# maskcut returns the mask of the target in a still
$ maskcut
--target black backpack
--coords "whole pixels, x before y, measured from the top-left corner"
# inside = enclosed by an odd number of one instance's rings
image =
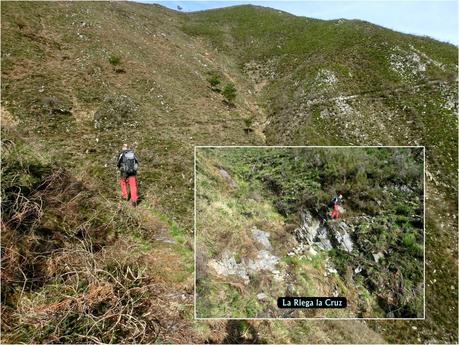
[[[122,160],[120,166],[120,171],[121,171],[123,175],[127,175],[127,176],[136,174],[138,169],[138,164],[135,157],[134,152],[130,150],[123,152],[122,156]]]
[[[333,207],[334,205],[338,203],[338,197],[334,196],[336,197],[333,197],[332,201],[331,199],[327,206],[329,207]]]

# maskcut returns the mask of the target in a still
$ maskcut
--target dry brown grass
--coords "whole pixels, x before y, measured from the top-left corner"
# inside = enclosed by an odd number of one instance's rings
[[[165,298],[171,292],[168,285],[147,275],[130,257],[127,252],[114,252],[114,247],[94,254],[86,247],[89,243],[82,243],[75,248],[65,249],[55,253],[48,264],[48,273],[52,275],[52,281],[59,284],[54,286],[57,291],[40,290],[33,296],[24,292],[19,298],[17,310],[11,315],[15,322],[28,325],[34,331],[28,342],[71,342],[108,343],[118,342],[122,339],[128,343],[154,342],[165,335],[173,342],[183,341],[185,328],[190,333],[191,322],[184,322],[177,308],[173,309],[173,304],[179,302],[172,296]],[[74,324],[75,329],[69,334],[69,324],[75,317],[79,324]],[[170,329],[172,319],[178,329],[176,334],[171,334]],[[49,325],[52,325],[53,331],[47,335]]]
[[[186,260],[170,237],[168,225],[156,217],[147,208],[126,206],[119,209],[116,201],[107,198],[98,191],[98,184],[92,179],[78,180],[67,169],[54,167],[20,139],[14,131],[3,131],[2,238],[2,298],[1,341],[8,343],[118,343],[146,343],[159,342],[182,343],[191,341],[202,342],[203,338],[197,335],[191,317],[193,306],[193,285]],[[155,241],[157,237],[171,241]]]

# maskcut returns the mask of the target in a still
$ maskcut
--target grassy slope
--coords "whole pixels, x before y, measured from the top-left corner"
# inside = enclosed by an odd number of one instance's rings
[[[395,317],[423,317],[423,249],[422,208],[422,159],[422,151],[365,149],[353,150],[313,149],[242,149],[199,149],[197,157],[197,244],[199,249],[198,274],[198,315],[205,317],[256,317],[385,317],[387,312],[395,310]],[[297,244],[292,230],[297,227],[300,210],[306,209],[314,213],[326,205],[335,190],[341,190],[347,201],[343,222],[357,225],[353,238],[355,251],[351,254],[338,250],[314,256],[308,254],[292,257],[286,256]],[[284,282],[278,283],[268,274],[260,273],[252,276],[249,285],[233,277],[218,277],[207,266],[210,259],[219,259],[226,250],[245,260],[255,255],[257,245],[253,240],[250,231],[254,226],[269,233],[274,255],[281,258],[279,269],[288,273]],[[277,310],[275,296],[292,294],[303,296],[332,295],[334,291],[348,298],[350,305],[345,311],[318,310],[313,313],[303,312],[287,313]],[[229,172],[235,182],[233,187],[217,172],[221,167]],[[376,265],[370,253],[385,252],[385,260]],[[326,260],[338,269],[339,275],[331,275],[326,272]],[[270,297],[260,302],[254,296],[263,291]],[[399,192],[399,186],[409,187],[414,193]],[[358,266],[365,272],[360,276],[352,273]],[[362,218],[356,223],[355,218],[364,215],[371,218],[371,223]]]
[[[325,21],[295,17],[284,13],[253,6],[242,6],[193,14],[183,29],[191,34],[209,38],[217,48],[235,57],[238,62],[250,75],[253,70],[250,63],[257,65],[256,81],[265,83],[261,93],[261,101],[265,103],[268,110],[268,124],[265,129],[268,143],[345,145],[354,144],[424,145],[429,148],[427,155],[431,164],[442,171],[442,176],[447,175],[450,183],[455,181],[457,148],[456,117],[457,104],[456,100],[457,48],[431,39],[401,34],[362,21]],[[403,73],[397,73],[391,66],[392,55],[399,55],[405,63]],[[409,57],[415,51],[426,70],[422,73],[416,69],[417,65]],[[320,71],[331,71],[337,80],[328,83]],[[450,110],[444,105],[449,97],[455,104]]]
[[[155,209],[154,217],[143,214],[143,210],[128,210],[128,214],[140,217],[141,223],[162,221],[164,228],[179,236],[179,245],[164,245],[170,256],[156,255],[155,246],[161,246],[141,232],[134,245],[148,249],[144,254],[154,260],[156,273],[168,277],[166,284],[177,286],[170,272],[185,272],[185,295],[189,296],[191,251],[181,241],[189,242],[191,230],[192,184],[192,146],[198,144],[255,144],[263,142],[263,135],[257,131],[245,133],[246,118],[254,119],[255,124],[263,122],[263,105],[272,113],[266,131],[268,143],[343,143],[356,142],[354,131],[343,131],[338,139],[327,126],[320,132],[322,120],[309,124],[314,130],[307,133],[323,133],[313,138],[289,134],[284,125],[299,133],[303,125],[294,122],[296,113],[286,107],[294,93],[290,80],[298,65],[291,63],[290,57],[296,50],[298,39],[305,37],[303,21],[292,16],[254,8],[238,8],[186,16],[159,7],[129,3],[24,3],[2,2],[2,122],[11,124],[13,129],[2,128],[2,135],[14,141],[25,140],[39,156],[45,151],[55,166],[64,166],[74,178],[91,186],[100,197],[106,198],[109,212],[114,212],[116,205],[114,158],[122,141],[136,142],[141,161],[140,187],[146,204]],[[414,123],[399,127],[401,132],[407,127],[433,151],[428,151],[433,176],[427,187],[432,197],[428,202],[427,248],[434,248],[427,256],[428,278],[436,271],[436,283],[427,283],[428,314],[426,322],[416,322],[416,330],[407,322],[396,324],[397,332],[388,321],[370,324],[390,341],[456,340],[457,323],[450,316],[457,312],[457,285],[451,291],[449,277],[456,277],[456,239],[454,230],[455,196],[444,192],[441,183],[457,167],[454,124],[444,112],[435,113],[433,101],[426,115],[442,116],[442,121],[425,121],[416,117]],[[265,335],[261,340],[303,342],[311,326],[309,322],[281,323],[196,323],[197,341],[240,341],[254,338],[257,331]],[[345,25],[345,30],[338,29],[337,24],[309,20],[318,26],[310,32],[314,45],[302,46],[309,54],[294,56],[302,61],[312,61],[299,69],[306,71],[311,62],[335,61],[349,42],[358,42],[367,35],[366,41],[389,33],[363,23]],[[383,341],[362,322],[317,322],[316,341],[377,342]],[[276,77],[277,82],[257,83],[242,73],[241,65],[256,58],[260,60],[277,56],[274,62],[287,60]],[[206,80],[207,72],[215,69],[222,72],[225,82],[234,81],[238,90],[236,109],[223,105],[221,96],[211,91]],[[433,58],[447,64],[455,63],[456,57],[451,47],[434,41],[390,33],[397,42],[413,40]],[[365,61],[374,66],[378,86],[381,82],[392,84],[398,77],[379,74],[378,54],[347,49],[349,55],[358,65]],[[361,71],[358,84],[343,82],[343,87],[350,92],[358,91],[373,83],[372,67]],[[167,321],[161,332],[163,341],[185,341],[179,336],[175,337]],[[450,80],[452,72],[430,68],[434,79]],[[219,21],[218,31],[201,23],[209,19],[207,15]],[[285,52],[274,40],[291,35]],[[403,93],[392,99],[396,108],[406,98]],[[440,296],[452,306],[448,309],[436,303]],[[294,25],[281,30],[275,28],[279,21]],[[281,106],[285,108],[284,122],[277,119]],[[136,129],[127,134],[124,118]],[[162,257],[176,263],[166,270]],[[120,64],[113,66],[110,57],[120,57]],[[190,315],[178,313],[180,320],[189,320]],[[436,101],[445,99],[439,96],[428,96]],[[95,128],[94,116],[99,119],[99,127]],[[106,245],[115,253],[119,247]],[[369,125],[361,130],[373,133]],[[384,133],[398,133],[394,127]],[[254,93],[266,84],[260,95]],[[330,39],[322,40],[325,31]],[[393,141],[401,144],[396,134]],[[118,113],[109,113],[114,106]]]
[[[192,167],[192,145],[208,143],[211,138],[226,144],[260,142],[255,135],[246,135],[244,118],[250,111],[241,96],[239,107],[230,109],[222,103],[219,95],[210,91],[205,74],[218,64],[218,56],[206,55],[206,48],[197,41],[191,40],[177,29],[182,21],[177,14],[158,7],[124,3],[104,4],[58,3],[51,6],[31,2],[26,4],[6,3],[3,7],[3,95],[7,109],[21,120],[21,126],[34,129],[27,134],[45,145],[49,143],[40,135],[47,132],[50,143],[48,149],[65,164],[74,166],[81,173],[89,171],[92,176],[102,179],[107,189],[112,190],[113,172],[112,160],[124,140],[134,143],[142,159],[142,181],[163,210],[175,210],[176,214],[185,215],[190,211]],[[128,101],[118,106],[119,114],[95,129],[94,117],[106,115],[109,97],[116,99],[127,95]],[[63,114],[48,114],[42,100],[48,97],[57,97],[60,102],[72,107],[70,116]],[[226,64],[225,69],[230,79],[238,80],[237,70],[232,76],[231,64]],[[81,162],[87,149],[92,159],[85,167]],[[119,66],[112,66],[108,60],[113,56],[121,58]],[[56,145],[62,138],[66,138],[66,145]],[[122,69],[121,73],[116,73],[115,68]],[[183,178],[176,179],[177,174]]]
[[[259,91],[260,103],[266,107],[268,115],[265,131],[268,144],[342,145],[362,144],[425,145],[428,171],[426,213],[426,320],[422,322],[369,322],[370,326],[385,335],[391,342],[457,341],[458,322],[454,316],[457,311],[457,211],[457,123],[457,85],[455,81],[457,73],[457,48],[431,39],[401,34],[359,21],[334,21],[328,22],[293,17],[284,13],[251,6],[243,6],[194,14],[183,29],[190,34],[210,39],[216,49],[228,52],[255,82],[254,89]],[[407,56],[413,48],[426,66],[426,72],[420,75],[415,67],[402,75],[389,67],[392,52]],[[316,80],[319,69],[332,70],[339,82],[331,85]],[[336,101],[341,96],[351,96],[350,100]],[[454,102],[451,108],[445,106],[448,98]],[[319,116],[325,109],[330,115]]]
[[[193,145],[209,143],[212,139],[225,144],[255,144],[263,141],[259,134],[244,132],[247,115],[255,116],[252,97],[242,91],[234,108],[223,104],[221,96],[211,91],[206,80],[207,72],[222,63],[225,80],[233,80],[240,90],[244,82],[229,61],[221,62],[224,57],[208,54],[205,45],[198,40],[191,40],[176,28],[182,23],[179,15],[156,6],[119,3],[24,3],[4,2],[2,6],[2,140],[15,143],[21,141],[37,156],[45,155],[51,166],[64,168],[70,176],[91,189],[104,203],[105,207],[97,206],[87,217],[99,218],[106,213],[108,218],[117,215],[118,205],[115,158],[123,141],[134,144],[141,161],[139,188],[143,202],[138,209],[125,208],[124,217],[137,220],[142,226],[110,222],[110,233],[121,231],[120,242],[104,242],[105,251],[119,254],[120,258],[147,269],[146,278],[173,288],[169,293],[159,285],[156,291],[164,307],[161,318],[163,325],[143,341],[202,341],[206,338],[190,331],[192,305],[193,265],[190,235],[191,231]],[[4,338],[9,341],[83,341],[88,338],[70,338],[57,329],[51,335],[31,320],[27,322],[31,327],[21,327],[18,321],[24,314],[43,307],[42,303],[51,304],[52,300],[36,300],[45,293],[60,279],[58,271],[41,289],[30,288],[18,301],[15,294],[22,286],[11,282],[13,290],[5,296],[11,303],[2,324]],[[117,341],[140,341],[140,337],[131,338],[119,332]],[[81,320],[78,332],[85,334],[92,325]],[[65,291],[57,291],[55,298],[63,303],[67,299]],[[18,308],[25,299],[32,299],[31,309]],[[6,241],[2,244],[8,250],[15,251],[14,242]],[[57,315],[63,317],[70,309],[63,308]],[[15,231],[5,227],[4,238]],[[117,57],[121,61],[116,65],[109,62]],[[172,324],[177,324],[180,330],[171,331]],[[73,282],[63,281],[64,290]],[[84,289],[74,293],[83,295],[89,292]],[[126,246],[140,255],[132,256]],[[79,250],[70,240],[69,247]],[[32,231],[31,236],[42,236]]]
[[[202,317],[352,317],[356,317],[361,310],[366,309],[365,315],[371,317],[384,315],[373,298],[364,287],[344,282],[339,275],[327,274],[325,265],[326,253],[313,256],[305,255],[292,258],[286,254],[298,245],[293,234],[288,232],[288,219],[279,214],[279,209],[274,206],[281,198],[269,192],[265,185],[249,177],[249,166],[256,166],[260,173],[270,175],[259,163],[264,152],[253,150],[246,152],[199,150],[197,165],[197,243],[199,250],[199,259],[197,263],[198,281],[197,314]],[[211,258],[218,259],[223,251],[227,249],[238,257],[247,259],[253,256],[256,247],[250,231],[254,226],[268,232],[273,249],[272,253],[281,259],[278,268],[288,273],[285,281],[279,283],[263,272],[251,275],[251,283],[247,285],[233,277],[219,278],[206,267]],[[336,291],[342,296],[348,296],[350,304],[346,310],[323,310],[287,312],[278,309],[276,296],[291,295],[293,292],[286,290],[287,285],[295,288],[294,296],[310,296],[331,295]],[[221,167],[230,172],[236,186],[232,187],[219,175],[217,167]],[[369,298],[357,306],[357,299],[350,297],[365,293]],[[265,160],[274,162],[279,152],[266,152]],[[262,301],[258,301],[255,297],[261,291],[268,296]],[[284,174],[280,172],[279,181],[286,181]],[[300,181],[291,172],[288,176],[293,180]],[[278,161],[285,163],[288,158],[284,157]],[[304,186],[298,185],[298,190],[304,190]],[[286,166],[278,165],[285,172]],[[281,194],[292,194],[289,190]],[[292,216],[298,212],[292,210]]]
[[[99,193],[97,182],[89,179],[81,180],[73,176],[70,170],[60,167],[53,157],[30,146],[13,128],[5,126],[2,134],[2,341],[11,343],[24,342],[78,342],[157,341],[182,342],[194,337],[190,316],[193,297],[191,293],[193,264],[191,248],[186,247],[184,236],[173,232],[174,225],[155,216],[146,205],[135,210],[124,206],[118,209],[117,202]],[[173,334],[168,331],[170,321],[180,325],[180,331]],[[174,292],[165,297],[170,286],[174,286]],[[170,241],[161,241],[157,238],[168,238]],[[114,314],[119,319],[115,324]]]

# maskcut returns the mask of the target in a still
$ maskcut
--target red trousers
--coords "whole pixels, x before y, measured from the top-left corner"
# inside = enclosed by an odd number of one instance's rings
[[[339,212],[338,205],[335,204],[333,207],[333,209],[331,215],[332,219],[338,219],[340,214]]]
[[[129,184],[130,193],[132,202],[136,202],[138,198],[137,194],[136,181],[135,176],[130,176],[126,178],[122,177],[120,179],[121,194],[123,199],[128,200],[127,184],[128,185]]]

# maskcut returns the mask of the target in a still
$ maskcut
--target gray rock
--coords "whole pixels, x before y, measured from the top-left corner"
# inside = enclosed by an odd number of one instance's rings
[[[297,247],[294,248],[292,254],[292,255],[296,255],[304,253],[305,248],[305,244],[304,246],[303,242],[300,242]]]
[[[218,171],[219,173],[229,185],[229,186],[233,188],[237,186],[237,185],[228,172],[222,168],[221,167]]]
[[[310,247],[308,251],[308,253],[312,256],[313,256],[317,255],[317,251],[312,247]]]
[[[276,256],[272,255],[269,251],[265,250],[262,250],[258,252],[257,257],[255,260],[249,259],[247,266],[248,270],[254,271],[267,270],[272,272],[277,269],[275,267],[279,260]]]
[[[317,219],[315,219],[309,211],[304,211],[302,215],[302,226],[294,230],[294,233],[301,246],[305,243],[310,245],[314,244],[322,250],[329,250],[333,249],[332,243],[329,238],[327,227],[321,225],[321,222]],[[304,252],[304,247],[297,247],[294,251],[296,254]]]
[[[378,263],[380,259],[384,257],[384,254],[380,252],[376,253],[372,253],[374,259],[376,263]]]
[[[267,297],[268,296],[264,293],[260,293],[256,295],[257,299],[260,300],[265,300]]]
[[[349,228],[344,222],[340,222],[338,225],[338,230],[337,228],[334,234],[334,235],[341,248],[349,253],[352,252],[353,248],[353,243],[351,238],[348,232]]]
[[[252,233],[252,236],[255,242],[259,243],[264,249],[266,249],[270,250],[271,249],[271,245],[269,239],[270,234],[261,230],[260,230],[255,227],[251,229]]]
[[[326,227],[322,226],[320,226],[316,234],[316,238],[319,239],[324,239],[328,238],[328,231]]]
[[[316,237],[320,227],[320,221],[314,218],[310,212],[306,210],[302,214],[302,226],[294,230],[294,234],[299,242],[305,242],[309,244],[313,243],[315,237]]]
[[[297,291],[296,290],[293,284],[289,284],[288,283],[287,288],[288,293],[293,294]]]
[[[282,282],[284,279],[284,275],[282,274],[283,273],[277,270],[273,270],[275,271],[272,271],[274,280],[279,281],[277,282]]]
[[[233,255],[232,255],[226,250],[222,255],[221,259],[217,261],[213,259],[209,261],[208,266],[214,270],[218,274],[216,275],[227,276],[234,275],[242,278],[245,284],[248,284],[249,280],[250,280],[247,271],[245,264],[242,262],[238,264],[235,259]]]
[[[224,276],[236,276],[241,278],[245,284],[249,284],[250,279],[248,274],[261,271],[268,271],[272,273],[274,280],[281,281],[284,279],[284,273],[275,268],[280,259],[266,250],[259,250],[255,259],[249,259],[248,262],[242,260],[241,263],[237,263],[233,254],[231,254],[227,251],[224,252],[219,260],[213,259],[208,262],[207,266],[214,270],[217,275]]]
[[[318,242],[316,243],[317,247],[318,247],[323,250],[328,251],[332,249],[333,249],[333,247],[330,240],[326,239],[325,239]]]
[[[327,271],[330,273],[337,273],[337,270],[335,268],[331,267],[327,267]]]
[[[403,184],[400,188],[401,191],[407,193],[411,193],[412,191],[408,186],[404,185]]]
[[[316,245],[323,250],[327,251],[333,249],[333,247],[329,239],[328,238],[328,231],[326,227],[322,226],[318,230],[315,240]]]
[[[342,248],[343,249],[349,253],[351,253],[353,249],[353,243],[348,233],[343,233],[345,234],[338,235],[337,238]]]

